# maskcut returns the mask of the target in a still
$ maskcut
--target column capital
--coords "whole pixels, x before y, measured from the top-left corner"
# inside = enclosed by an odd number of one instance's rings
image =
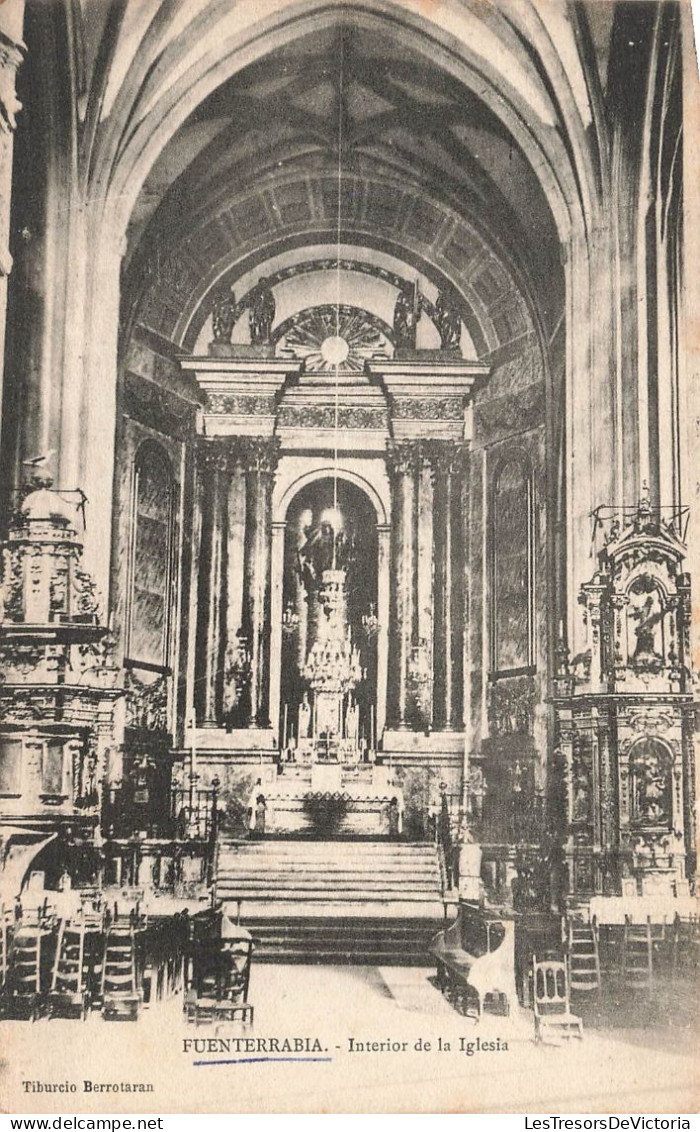
[[[199,469],[206,471],[226,471],[229,465],[230,453],[230,445],[222,444],[219,439],[211,439],[199,438],[196,451],[197,465]]]
[[[250,437],[240,438],[238,452],[246,472],[262,474],[273,474],[276,470],[279,459],[280,440],[277,436],[271,437]]]
[[[469,443],[462,440],[458,441],[450,439],[430,439],[421,442],[424,460],[431,465],[435,475],[458,475],[463,473],[468,466],[469,450]]]
[[[412,475],[419,471],[422,464],[421,441],[412,439],[405,440],[391,440],[387,442],[387,467],[390,475],[397,477]]]

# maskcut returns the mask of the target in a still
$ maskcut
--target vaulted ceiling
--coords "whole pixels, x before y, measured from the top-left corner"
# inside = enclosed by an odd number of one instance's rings
[[[513,311],[528,293],[537,303],[544,326],[553,325],[561,311],[561,270],[558,235],[541,185],[518,144],[486,102],[423,55],[398,47],[391,34],[356,26],[340,13],[335,25],[290,42],[229,79],[198,106],[165,147],[143,185],[130,221],[124,279],[125,311],[167,336],[179,337],[183,309],[192,310],[218,277],[236,278],[236,272],[293,245],[368,242],[391,251],[436,279],[450,275],[473,309],[499,304],[510,287],[493,283],[493,276],[507,274],[518,293],[508,304]],[[503,334],[484,327],[484,351],[503,342]],[[483,295],[473,281],[483,274]]]

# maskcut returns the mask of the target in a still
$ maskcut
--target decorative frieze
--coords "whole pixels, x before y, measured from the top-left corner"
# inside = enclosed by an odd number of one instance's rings
[[[289,428],[320,429],[333,429],[337,426],[341,429],[360,429],[385,430],[388,425],[388,410],[384,408],[374,408],[362,406],[340,406],[337,412],[332,404],[306,405],[283,404],[279,409],[278,422],[280,427]]]
[[[424,397],[418,396],[409,398],[405,397],[395,397],[392,402],[392,415],[398,420],[420,420],[439,421],[444,420],[463,421],[464,413],[464,398],[439,396],[433,397]]]
[[[206,408],[207,413],[216,416],[234,416],[255,417],[271,415],[275,412],[276,399],[274,395],[236,394],[215,393],[208,393]]]

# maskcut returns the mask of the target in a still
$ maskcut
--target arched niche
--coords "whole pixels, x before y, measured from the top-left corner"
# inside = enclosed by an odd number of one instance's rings
[[[317,484],[330,483],[335,479],[367,500],[367,519],[374,518],[374,543],[377,569],[372,572],[375,583],[377,627],[375,652],[373,663],[376,672],[374,693],[375,703],[374,727],[376,737],[381,738],[386,720],[388,656],[390,539],[390,505],[388,484],[384,468],[380,473],[375,461],[354,461],[362,467],[362,472],[351,466],[351,460],[335,466],[323,460],[299,474],[299,459],[291,457],[280,461],[272,506],[271,615],[270,712],[273,722],[281,718],[282,698],[283,620],[285,604],[285,545],[288,523],[294,512],[294,501]]]
[[[130,660],[160,667],[167,666],[170,642],[170,586],[172,574],[173,500],[174,490],[172,465],[167,452],[156,441],[146,440],[139,447],[135,456],[131,508],[131,522],[126,653]]]
[[[674,824],[673,797],[673,753],[666,743],[655,737],[644,736],[633,744],[627,755],[629,776],[629,824],[636,829],[654,829],[671,830]]]
[[[494,471],[491,483],[489,524],[490,608],[490,665],[492,676],[529,672],[534,666],[534,485],[529,459],[517,452],[501,460]]]
[[[283,579],[283,620],[281,678],[281,701],[285,718],[280,720],[281,734],[298,736],[298,716],[304,693],[309,691],[305,668],[311,647],[317,637],[319,621],[322,617],[321,586],[324,570],[346,569],[347,623],[353,647],[358,650],[363,676],[351,695],[358,708],[357,735],[368,737],[373,730],[377,684],[377,634],[366,632],[367,615],[376,615],[378,552],[376,514],[373,504],[364,491],[346,479],[327,477],[313,480],[300,489],[290,501],[286,516]]]

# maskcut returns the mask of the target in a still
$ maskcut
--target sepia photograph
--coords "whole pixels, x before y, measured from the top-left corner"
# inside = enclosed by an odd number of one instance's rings
[[[7,1114],[670,1113],[680,1131],[697,1111],[700,926],[696,800],[700,675],[700,80],[689,0],[0,0],[0,1112]]]

